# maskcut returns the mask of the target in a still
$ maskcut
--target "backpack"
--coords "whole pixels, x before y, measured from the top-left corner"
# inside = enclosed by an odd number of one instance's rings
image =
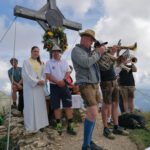
[[[121,115],[120,115],[118,119],[119,125],[126,128],[132,129],[139,128],[143,128],[144,130],[146,122],[144,116],[137,114],[130,113],[126,113]]]

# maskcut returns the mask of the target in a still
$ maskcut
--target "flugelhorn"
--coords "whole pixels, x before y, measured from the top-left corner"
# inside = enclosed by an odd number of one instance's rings
[[[121,68],[127,71],[128,72],[132,69],[128,67],[123,64],[121,64],[120,67]]]
[[[133,55],[131,55],[128,60],[129,62],[133,64],[137,63],[138,60],[137,57],[136,57]]]
[[[124,49],[128,49],[134,51],[137,49],[137,43],[136,41],[133,45],[129,46],[119,46],[119,50]],[[111,49],[113,47],[108,47],[108,49]]]
[[[132,64],[133,63],[134,65],[134,63],[138,63],[136,62],[138,61],[136,57],[131,57],[130,59]]]

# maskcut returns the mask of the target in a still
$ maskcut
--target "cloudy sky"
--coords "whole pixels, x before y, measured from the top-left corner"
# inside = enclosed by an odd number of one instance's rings
[[[56,0],[59,8],[67,19],[69,19],[82,23],[83,29],[90,28],[95,30],[97,39],[105,41],[108,41],[110,46],[117,43],[119,39],[122,39],[122,45],[131,45],[135,42],[139,43],[138,44],[138,48],[136,52],[132,52],[138,59],[137,67],[138,71],[135,75],[136,82],[137,88],[150,89],[150,35],[150,8],[149,10],[150,0],[138,0],[134,1],[128,0],[67,0]],[[5,37],[0,43],[0,90],[10,93],[10,84],[7,75],[7,71],[10,67],[9,60],[13,56],[17,57],[19,61],[19,65],[22,66],[22,62],[30,56],[30,48],[34,45],[40,46],[41,52],[41,56],[44,61],[47,61],[49,57],[47,52],[42,49],[42,36],[44,32],[43,30],[36,22],[29,20],[21,18],[17,18],[16,23],[16,35],[15,54],[14,51],[14,43],[15,23]],[[37,10],[43,6],[46,2],[46,0],[8,0],[10,1],[0,0],[0,40],[6,31],[14,18],[13,13],[14,5],[18,5]],[[71,51],[75,44],[79,42],[80,36],[79,38],[78,32],[66,29],[67,36],[69,44],[69,47],[64,56],[64,58],[69,60]]]

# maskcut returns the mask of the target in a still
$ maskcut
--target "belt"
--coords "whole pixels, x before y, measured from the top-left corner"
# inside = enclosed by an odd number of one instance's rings
[[[86,85],[98,85],[98,83],[78,83],[79,86]]]

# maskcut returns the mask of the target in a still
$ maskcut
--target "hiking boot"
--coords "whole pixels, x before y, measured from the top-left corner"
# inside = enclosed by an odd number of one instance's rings
[[[114,134],[125,135],[125,136],[129,135],[129,132],[125,130],[119,126],[118,127],[116,130],[114,127],[113,132]]]
[[[55,128],[60,135],[62,134],[63,130],[63,128],[62,123],[57,123]]]
[[[115,139],[115,135],[108,129],[110,128],[104,128],[103,133],[104,136],[109,139]]]
[[[99,146],[92,141],[91,140],[90,146],[91,150],[103,150],[103,148]]]
[[[72,122],[71,124],[70,122],[67,128],[67,133],[71,135],[76,135],[77,134],[75,130],[74,129],[74,123]]]
[[[87,146],[87,147],[82,147],[82,150],[92,150],[90,147],[90,146]],[[93,150],[95,150],[93,149]]]

